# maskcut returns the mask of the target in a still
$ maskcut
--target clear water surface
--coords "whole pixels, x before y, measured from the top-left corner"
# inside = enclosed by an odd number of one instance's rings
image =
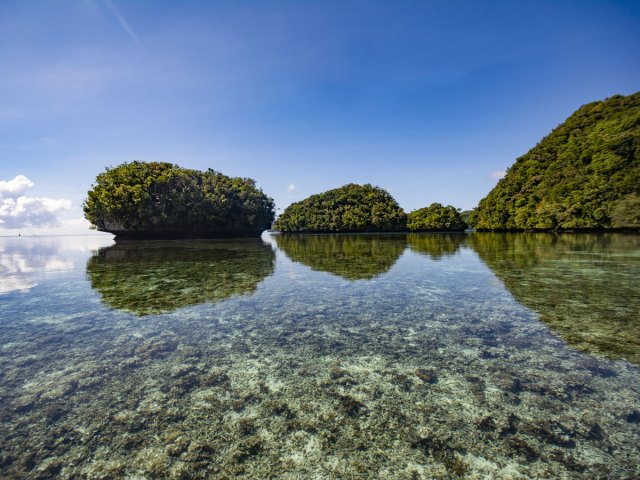
[[[118,243],[102,236],[0,238],[0,478],[419,479],[444,478],[640,478],[640,235],[479,234],[265,236],[260,240],[190,241]]]

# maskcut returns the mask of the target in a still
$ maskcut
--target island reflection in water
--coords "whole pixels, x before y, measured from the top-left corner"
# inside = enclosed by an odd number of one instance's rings
[[[274,236],[278,247],[292,260],[304,264],[313,270],[328,272],[348,280],[367,280],[375,278],[387,272],[395,263],[406,248],[406,236],[402,234],[365,234],[287,235],[283,234]]]
[[[142,241],[120,242],[113,246],[100,249],[87,263],[87,274],[93,288],[100,293],[103,302],[110,307],[143,315],[165,313],[184,307],[208,302],[213,303],[230,297],[254,292],[258,284],[274,272],[275,254],[270,246],[259,240],[195,240],[175,241]]]
[[[463,233],[413,233],[407,235],[407,242],[412,251],[426,255],[432,260],[439,260],[447,256],[454,255],[458,252],[466,240],[466,235]]]
[[[540,319],[572,346],[585,351],[602,354],[612,358],[625,358],[640,365],[640,235],[614,233],[594,234],[555,234],[475,233],[468,236],[468,243],[492,270],[519,302],[538,313]]]

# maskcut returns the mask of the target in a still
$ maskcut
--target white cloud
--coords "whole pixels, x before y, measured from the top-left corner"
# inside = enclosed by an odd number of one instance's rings
[[[289,194],[290,193],[294,192],[297,188],[295,184],[291,183],[287,186],[286,190]]]
[[[13,180],[7,181],[0,181],[0,198],[7,197],[12,198],[16,198],[20,196],[26,190],[34,185],[28,178],[23,175],[17,175]]]
[[[492,171],[488,176],[489,178],[494,180],[498,180],[502,179],[506,175],[506,171],[504,170],[495,170],[497,171]]]
[[[70,209],[72,205],[70,200],[64,199],[55,199],[44,197],[29,197],[22,194],[35,184],[23,175],[18,175],[11,181],[0,181],[0,228],[14,229],[22,228],[54,227],[60,225],[57,216],[61,211]]]

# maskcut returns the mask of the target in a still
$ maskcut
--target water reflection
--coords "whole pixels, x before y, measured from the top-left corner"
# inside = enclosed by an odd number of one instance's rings
[[[275,235],[277,246],[292,260],[306,265],[313,270],[331,273],[348,280],[372,279],[388,271],[395,263],[406,248],[406,236],[401,234],[373,235],[342,235]]]
[[[75,269],[36,277],[42,284],[28,293],[0,297],[0,478],[422,478],[640,478],[640,370],[636,365],[599,358],[571,349],[514,298],[469,248],[460,246],[461,255],[447,255],[446,236],[429,238],[428,255],[401,253],[408,239],[361,236],[356,251],[395,250],[387,269],[400,254],[392,270],[370,282],[348,282],[277,255],[257,242],[149,242],[117,245],[93,255],[72,257]],[[496,272],[506,277],[521,270],[520,282],[532,282],[558,247],[556,263],[575,257],[578,271],[596,259],[606,276],[614,276],[608,262],[638,265],[637,241],[613,239],[591,247],[546,236],[476,237],[469,240]],[[232,292],[227,300],[179,309],[146,321],[107,305],[121,295],[124,308],[149,312],[210,300],[220,294]],[[347,264],[359,255],[334,247]],[[338,240],[325,235],[314,240],[331,245]],[[313,243],[312,253],[333,250]],[[554,279],[558,266],[551,265],[546,276]],[[86,272],[99,292],[93,295]],[[255,292],[249,296],[232,296],[245,291]]]
[[[432,260],[440,260],[444,257],[456,254],[464,243],[467,236],[463,233],[458,234],[440,233],[421,233],[417,234],[413,233],[407,235],[407,242],[412,251],[418,253],[427,255]]]
[[[613,358],[624,358],[640,364],[640,297],[638,293],[640,273],[640,237],[636,235],[614,234],[529,234],[475,233],[468,236],[468,243],[501,280],[518,301],[539,314],[542,321],[574,347],[587,351],[600,353]]]
[[[93,288],[99,292],[104,303],[113,308],[144,315],[168,312],[182,307],[209,302],[214,303],[226,298],[253,292],[259,283],[273,273],[275,255],[272,249],[261,241],[246,240],[204,241],[181,241],[123,242],[111,247],[102,249],[87,262],[87,273]]]
[[[7,237],[0,239],[0,295],[16,291],[25,292],[35,287],[45,277],[73,270],[87,253],[112,242],[110,236],[97,236],[55,237]]]

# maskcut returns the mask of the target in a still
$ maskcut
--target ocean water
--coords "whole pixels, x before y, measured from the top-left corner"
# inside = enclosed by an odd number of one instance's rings
[[[0,478],[251,479],[640,478],[640,234],[462,234],[263,236],[261,240],[183,241],[114,243],[109,236],[0,238]]]

